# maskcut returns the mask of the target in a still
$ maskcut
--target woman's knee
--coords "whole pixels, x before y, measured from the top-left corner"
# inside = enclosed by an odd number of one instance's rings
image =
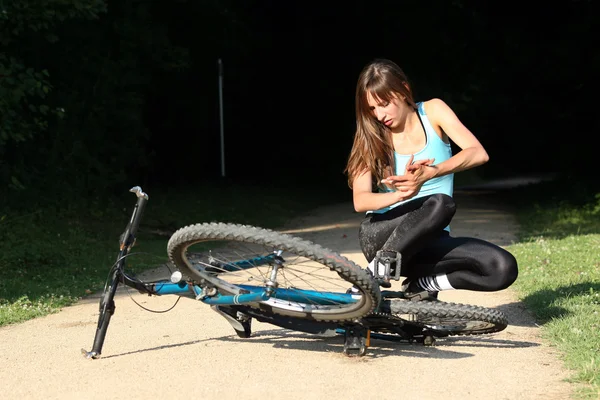
[[[497,258],[496,263],[496,268],[497,282],[498,286],[497,290],[505,289],[512,285],[516,281],[518,274],[518,266],[516,258],[508,251],[503,251],[501,255]]]
[[[429,209],[429,218],[433,221],[441,221],[445,225],[449,223],[453,217],[456,211],[456,203],[452,197],[444,194],[434,194],[429,197],[426,201],[424,205]]]
[[[456,203],[452,197],[445,194],[438,193],[430,196],[427,202],[430,206],[436,210],[442,210],[446,213],[450,215],[454,215],[456,208]]]

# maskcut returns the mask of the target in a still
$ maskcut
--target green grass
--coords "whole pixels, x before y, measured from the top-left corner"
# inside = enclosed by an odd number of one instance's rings
[[[83,199],[60,206],[50,203],[32,212],[18,212],[0,209],[0,326],[16,323],[55,312],[102,288],[111,265],[115,262],[118,251],[119,238],[129,219],[136,200],[135,195],[125,190],[121,195],[99,199]],[[293,217],[319,206],[350,199],[350,191],[335,191],[321,188],[303,189],[296,187],[263,187],[253,184],[223,182],[180,188],[156,188],[150,191],[144,188],[149,197],[132,257],[128,258],[128,267],[138,270],[155,267],[167,261],[166,247],[170,234],[177,229],[188,224],[214,221],[244,223],[269,228],[277,228]]]
[[[542,335],[558,349],[567,368],[573,371],[570,381],[577,385],[577,397],[589,399],[600,397],[600,198],[593,193],[595,186],[565,181],[559,181],[513,192],[510,197],[514,204],[519,204],[518,218],[521,226],[520,242],[509,247],[519,262],[520,274],[513,287],[523,302],[533,313],[542,327]]]

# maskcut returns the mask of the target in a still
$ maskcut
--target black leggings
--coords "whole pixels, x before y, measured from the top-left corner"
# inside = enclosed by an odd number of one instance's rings
[[[451,285],[456,289],[463,289],[479,291],[495,291],[505,289],[517,279],[517,262],[513,255],[501,247],[480,239],[465,237],[452,237],[444,228],[448,226],[456,210],[456,206],[452,197],[442,194],[436,194],[413,200],[398,206],[382,214],[369,214],[363,221],[359,229],[359,241],[364,255],[369,263],[374,259],[378,250],[395,251],[401,253],[401,275],[411,279],[445,273]]]

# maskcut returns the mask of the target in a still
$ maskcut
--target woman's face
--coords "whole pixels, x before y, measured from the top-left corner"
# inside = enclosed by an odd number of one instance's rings
[[[400,100],[397,95],[392,95],[392,97],[389,101],[377,98],[374,97],[371,93],[367,93],[367,101],[372,114],[378,121],[393,130],[395,128],[403,124],[403,122],[406,117],[406,110],[407,106],[405,102]]]

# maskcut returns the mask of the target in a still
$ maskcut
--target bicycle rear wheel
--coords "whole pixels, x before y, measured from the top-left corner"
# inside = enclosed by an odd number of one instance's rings
[[[274,288],[269,299],[246,304],[251,307],[258,308],[265,312],[318,321],[343,321],[355,319],[372,312],[378,306],[381,296],[379,288],[368,273],[353,262],[337,253],[307,240],[267,229],[246,225],[227,223],[202,223],[181,228],[172,235],[168,243],[168,256],[188,280],[201,287],[216,287],[220,294],[235,295],[264,291],[266,287]],[[352,284],[360,290],[358,295],[345,293]]]
[[[426,329],[435,336],[439,337],[450,336],[489,334],[504,330],[508,324],[506,315],[498,310],[472,305],[439,301],[413,301],[397,298],[382,301],[380,310],[404,321],[404,323]]]

